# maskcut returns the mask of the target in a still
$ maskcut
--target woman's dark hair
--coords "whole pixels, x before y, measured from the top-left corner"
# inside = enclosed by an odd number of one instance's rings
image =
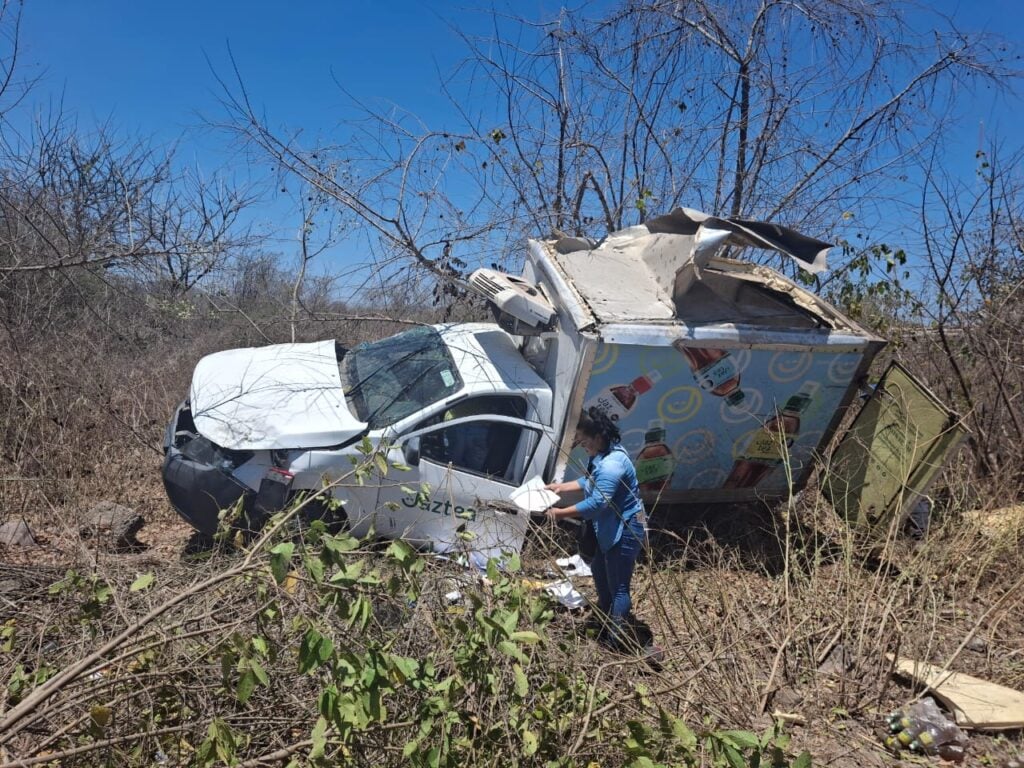
[[[621,433],[617,424],[603,411],[595,407],[591,407],[583,413],[578,422],[577,429],[590,437],[601,437],[609,447],[614,443],[620,441]]]

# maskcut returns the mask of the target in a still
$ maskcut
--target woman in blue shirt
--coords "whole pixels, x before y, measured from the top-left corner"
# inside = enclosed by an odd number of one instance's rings
[[[598,609],[610,618],[611,640],[621,646],[625,640],[625,626],[631,607],[630,584],[637,558],[646,539],[645,518],[634,465],[620,442],[619,427],[599,409],[591,408],[579,421],[576,434],[577,443],[585,450],[590,458],[586,477],[568,482],[548,484],[547,488],[559,494],[582,490],[585,498],[578,503],[567,507],[552,507],[545,512],[550,519],[580,517],[594,525],[599,549],[591,565],[598,598]]]

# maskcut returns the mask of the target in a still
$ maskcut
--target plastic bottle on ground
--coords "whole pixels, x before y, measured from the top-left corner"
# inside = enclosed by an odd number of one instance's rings
[[[888,720],[891,733],[885,740],[886,746],[896,752],[906,749],[915,752],[928,755],[938,755],[947,761],[960,762],[964,759],[966,751],[966,738],[958,726],[945,715],[932,698],[926,697],[903,710],[893,713]]]

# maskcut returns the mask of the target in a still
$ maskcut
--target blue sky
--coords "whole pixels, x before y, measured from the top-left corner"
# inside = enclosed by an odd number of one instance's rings
[[[455,11],[455,6],[411,0],[384,3],[231,1],[140,2],[35,0],[24,7],[19,69],[23,77],[40,78],[20,115],[57,108],[76,119],[81,130],[107,122],[123,133],[153,138],[158,144],[176,144],[178,162],[199,168],[206,175],[227,167],[238,182],[246,182],[250,171],[261,179],[268,165],[248,166],[222,133],[210,130],[203,121],[223,118],[215,73],[230,80],[232,55],[255,103],[264,110],[272,127],[301,128],[306,135],[329,136],[346,116],[341,84],[359,98],[393,102],[429,120],[443,120],[436,73],[450,71],[459,57],[457,39],[444,17],[454,15],[470,25],[484,23],[483,15]],[[267,200],[250,211],[256,227],[277,237],[282,253],[291,252],[298,221],[290,200]],[[346,259],[344,244],[338,258]]]
[[[455,61],[455,38],[441,15],[452,11],[443,4],[408,1],[379,3],[230,1],[124,2],[67,2],[40,0],[28,4],[24,12],[22,65],[45,77],[35,97],[63,94],[65,105],[87,122],[113,117],[118,124],[171,140],[199,123],[198,113],[217,115],[216,88],[210,68],[228,74],[228,46],[257,98],[281,121],[326,129],[338,119],[341,100],[336,81],[361,95],[386,97],[428,114],[436,102],[435,69],[447,70]]]
[[[266,112],[270,125],[300,128],[308,134],[328,136],[345,116],[346,97],[338,90],[339,81],[358,98],[394,102],[436,126],[446,122],[448,103],[438,90],[438,73],[449,73],[463,53],[449,22],[486,34],[489,17],[462,4],[440,0],[386,0],[379,2],[284,2],[225,0],[161,2],[34,0],[24,7],[20,74],[41,78],[25,108],[42,110],[61,101],[64,111],[76,117],[81,128],[108,121],[124,132],[177,143],[179,161],[199,165],[207,174],[228,163],[243,174],[246,166],[233,157],[225,136],[203,127],[203,117],[221,118],[212,68],[230,77],[229,46],[254,99]],[[1020,43],[1024,38],[1024,0],[935,0],[927,4],[952,16],[965,31],[997,31]],[[977,145],[980,122],[985,121],[987,135],[1019,130],[1020,100],[986,92],[968,96],[958,155],[968,159]],[[254,211],[255,221],[286,239],[294,229],[281,200]],[[553,12],[558,4],[532,0],[515,6],[520,13]]]

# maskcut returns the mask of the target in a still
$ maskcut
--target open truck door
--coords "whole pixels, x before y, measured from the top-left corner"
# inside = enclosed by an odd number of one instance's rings
[[[832,455],[829,467],[822,480],[822,490],[838,513],[852,525],[879,534],[887,532],[894,523],[902,522],[923,495],[967,432],[960,419],[906,369],[894,362],[888,368]]]
[[[433,548],[435,552],[472,551],[477,563],[521,549],[530,518],[509,501],[512,492],[530,476],[539,474],[548,454],[541,447],[553,443],[549,429],[533,421],[496,414],[481,413],[422,426],[397,438],[387,454],[388,471],[381,484],[375,519],[375,531],[390,538],[400,538]]]

